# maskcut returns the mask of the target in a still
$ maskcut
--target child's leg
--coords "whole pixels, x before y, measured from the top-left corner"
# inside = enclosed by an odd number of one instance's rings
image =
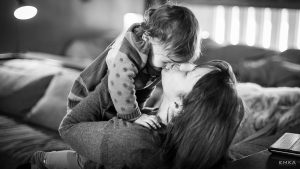
[[[55,169],[82,169],[86,160],[85,158],[79,155],[79,154],[72,150],[65,150],[63,151],[41,152],[37,152],[33,155],[32,160],[33,163],[32,166],[36,165],[42,167],[40,168]]]

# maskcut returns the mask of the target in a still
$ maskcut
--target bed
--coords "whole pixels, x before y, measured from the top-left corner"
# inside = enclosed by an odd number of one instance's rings
[[[201,35],[203,39],[200,59],[195,62],[199,64],[214,59],[220,59],[228,61],[232,65],[239,82],[238,91],[247,106],[246,114],[235,138],[231,149],[234,155],[232,160],[236,160],[244,157],[266,148],[279,137],[282,132],[299,125],[300,121],[300,37],[299,14],[300,2],[293,0],[282,1],[278,0],[242,0],[238,1],[230,0],[204,0],[200,1],[194,0],[178,1],[192,9],[195,13],[202,27]],[[27,162],[34,151],[41,150],[45,151],[66,149],[70,147],[60,139],[57,132],[58,125],[65,113],[67,94],[75,78],[84,67],[61,57],[42,53],[31,53],[15,55],[9,54],[1,55],[0,74],[0,79],[15,78],[5,85],[1,80],[0,91],[0,153],[1,169],[15,168]],[[159,106],[161,89],[159,85],[154,92],[152,98],[147,102],[148,106]],[[251,144],[245,144],[245,140],[249,140],[261,137],[261,141]],[[147,0],[146,7],[162,2]],[[19,83],[23,77],[25,83]],[[270,21],[272,28],[270,32]],[[14,103],[19,103],[16,107]],[[247,17],[253,15],[256,17]]]
[[[1,61],[0,68],[0,78],[2,82],[0,86],[0,150],[1,168],[14,168],[28,162],[33,152],[40,150],[49,151],[54,150],[69,149],[69,146],[60,139],[57,130],[59,124],[66,112],[66,105],[67,95],[75,78],[79,75],[79,70],[71,67],[64,67],[69,64],[56,64],[60,62],[52,59],[39,59],[36,57],[25,57],[21,58],[13,58]],[[248,108],[247,112],[236,137],[235,136],[233,147],[234,153],[233,160],[239,159],[263,149],[265,149],[278,137],[273,137],[269,142],[259,142],[260,145],[258,149],[253,149],[259,144],[250,145],[251,148],[245,148],[244,140],[265,130],[270,128],[263,134],[265,136],[272,136],[277,134],[281,131],[300,124],[300,90],[299,86],[290,86],[298,83],[288,83],[288,87],[275,87],[265,86],[250,82],[239,83],[238,90]],[[154,92],[152,98],[147,102],[148,106],[159,106],[161,88],[159,85]],[[42,53],[34,54],[30,53],[29,56],[44,56]]]

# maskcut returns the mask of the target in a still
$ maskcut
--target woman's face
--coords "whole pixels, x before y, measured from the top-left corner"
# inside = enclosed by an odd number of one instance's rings
[[[184,63],[182,64],[167,64],[165,68],[162,71],[162,82],[164,94],[164,96],[170,99],[172,99],[178,97],[184,96],[191,92],[193,87],[199,79],[205,75],[213,70],[213,67],[207,66],[197,66],[193,64],[189,63]]]

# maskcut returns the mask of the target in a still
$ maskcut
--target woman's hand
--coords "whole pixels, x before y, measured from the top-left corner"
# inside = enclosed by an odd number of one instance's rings
[[[155,129],[162,127],[161,126],[159,123],[159,118],[157,116],[153,115],[142,114],[139,118],[134,121],[134,123],[141,125],[150,129],[152,128]]]

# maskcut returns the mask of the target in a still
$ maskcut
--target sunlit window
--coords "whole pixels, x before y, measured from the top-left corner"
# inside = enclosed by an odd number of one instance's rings
[[[235,6],[232,9],[231,22],[231,26],[230,39],[230,43],[234,45],[238,44],[239,42],[240,27],[239,14],[239,7]]]
[[[297,15],[298,20],[297,27],[297,34],[296,32],[297,39],[297,43],[296,41],[297,45],[297,48],[300,49],[300,10],[298,10]]]
[[[289,27],[288,20],[288,13],[287,9],[282,9],[281,12],[280,26],[280,30],[279,34],[280,32],[279,43],[279,50],[282,51],[286,50],[288,47],[288,31]]]
[[[202,39],[211,38],[219,44],[229,43],[233,45],[240,43],[251,46],[257,46],[265,48],[271,48],[278,51],[283,51],[291,47],[300,49],[300,10],[291,9],[277,8],[254,7],[224,6],[220,5],[218,6],[200,5],[193,8],[196,12],[196,13],[200,26],[203,30],[200,35]]]
[[[216,20],[215,29],[215,41],[220,44],[224,43],[225,27],[225,10],[223,6],[217,6],[216,9],[216,15],[215,22]]]
[[[256,26],[255,13],[255,9],[253,7],[249,7],[248,9],[247,16],[247,25],[246,29],[247,27],[246,36],[246,41],[247,45],[252,46],[255,44],[256,36]]]
[[[133,13],[126,13],[124,16],[123,25],[124,23],[123,28],[125,30],[127,30],[132,24],[142,22],[143,20],[143,16],[141,14]]]
[[[263,28],[263,46],[264,48],[268,48],[270,47],[271,37],[272,26],[271,19],[271,12],[270,8],[265,8],[264,11]]]

